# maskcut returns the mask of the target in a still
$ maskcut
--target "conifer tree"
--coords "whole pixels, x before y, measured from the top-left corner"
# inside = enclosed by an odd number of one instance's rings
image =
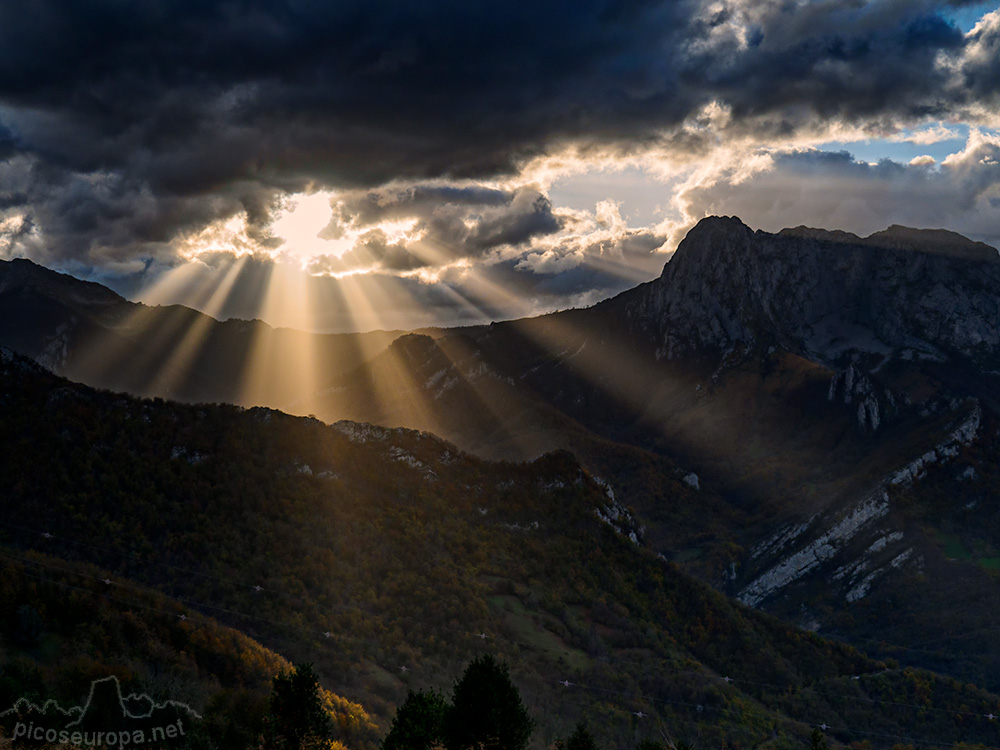
[[[420,691],[416,693],[410,690],[406,699],[399,707],[391,727],[382,744],[382,750],[428,750],[443,741],[444,722],[449,706],[445,698],[435,691]]]
[[[445,744],[448,750],[469,750],[474,747],[489,750],[523,750],[529,742],[535,724],[524,707],[517,689],[511,682],[506,664],[499,663],[489,654],[472,661],[454,688],[452,704],[446,715]]]
[[[593,736],[586,727],[584,723],[581,722],[576,725],[574,732],[565,740],[557,742],[557,750],[598,750],[596,742]]]
[[[289,672],[282,672],[273,678],[267,725],[267,748],[277,750],[310,750],[328,747],[332,724],[322,704],[319,680],[311,664],[300,664]]]

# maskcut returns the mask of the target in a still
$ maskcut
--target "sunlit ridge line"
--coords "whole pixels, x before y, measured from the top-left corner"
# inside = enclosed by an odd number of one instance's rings
[[[366,421],[440,432],[439,425],[435,412],[429,405],[416,373],[410,365],[401,358],[403,349],[411,344],[398,339],[366,364],[370,387],[367,392],[374,401],[375,415],[365,415]],[[382,324],[381,328],[388,328],[378,310],[390,306],[393,301],[386,289],[386,280],[371,277],[364,285],[354,282],[344,291],[350,300],[349,309],[360,310]],[[414,400],[400,404],[398,396],[402,393],[409,393],[418,397]],[[405,285],[396,284],[392,291],[410,295]],[[437,343],[432,343],[430,352],[437,350]]]

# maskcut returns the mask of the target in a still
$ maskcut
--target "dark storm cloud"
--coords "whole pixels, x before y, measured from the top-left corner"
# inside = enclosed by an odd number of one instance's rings
[[[361,190],[341,193],[334,208],[334,217],[326,233],[331,239],[342,236],[343,227],[351,225],[372,225],[388,220],[396,220],[431,211],[442,205],[467,206],[502,206],[510,203],[511,195],[507,191],[479,186],[459,187],[444,185],[408,185],[397,187],[388,187],[377,190]]]
[[[375,229],[365,232],[351,250],[339,259],[344,268],[367,267],[375,267],[391,271],[405,271],[417,269],[428,265],[427,261],[411,251],[405,243],[398,241],[391,244],[386,234],[382,229]]]
[[[568,143],[632,148],[658,140],[698,147],[699,139],[676,128],[710,102],[718,99],[734,113],[732,128],[783,133],[831,117],[889,126],[897,116],[940,116],[997,96],[996,23],[970,41],[944,19],[930,0],[859,2],[700,2],[696,0],[583,0],[533,3],[268,1],[264,0],[44,0],[28,3],[0,0],[0,161],[0,205],[19,207],[41,232],[32,252],[117,263],[135,254],[169,258],[174,238],[245,210],[253,237],[272,244],[265,227],[280,196],[309,186],[368,187],[394,180],[488,176],[514,172],[521,160]],[[539,213],[524,217],[543,223],[518,228],[481,222],[467,239],[475,251],[552,230]],[[436,231],[449,236],[459,228],[442,215]],[[460,196],[427,195],[461,206]],[[940,53],[953,56],[953,67],[938,65]],[[489,195],[469,200],[486,206]]]
[[[663,42],[667,31],[678,26],[685,3],[671,4],[668,11],[647,3],[582,2],[537,4],[248,2],[91,2],[5,3],[0,10],[0,95],[6,103],[35,111],[25,145],[66,167],[86,171],[135,165],[137,151],[151,179],[165,189],[183,193],[203,191],[244,177],[326,177],[339,182],[377,183],[392,177],[495,172],[557,132],[586,132],[604,106],[579,109],[593,94],[577,90],[575,84],[587,84],[594,63],[619,80],[649,75],[632,45]]]
[[[0,121],[0,160],[7,160],[17,152],[17,143],[13,132]]]
[[[949,76],[935,66],[940,51],[955,51],[963,44],[962,32],[937,15],[898,18],[890,25],[868,24],[854,3],[817,4],[807,9],[772,13],[750,31],[752,52],[742,54],[733,48],[727,56],[717,48],[708,48],[700,58],[709,83],[732,106],[737,119],[756,114],[782,115],[790,108],[804,107],[807,118],[816,115],[851,119],[884,115],[941,116],[951,112],[952,102],[938,100]]]

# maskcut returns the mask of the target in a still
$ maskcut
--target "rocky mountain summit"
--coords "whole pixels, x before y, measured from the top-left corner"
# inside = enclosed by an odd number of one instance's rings
[[[657,342],[657,357],[671,359],[706,349],[736,352],[775,346],[837,368],[861,360],[871,369],[890,359],[945,361],[963,357],[985,371],[997,369],[1000,355],[1000,256],[994,248],[942,230],[917,230],[896,226],[868,237],[799,227],[774,234],[752,230],[736,218],[714,217],[703,219],[684,239],[658,279],[626,294],[626,314]]]
[[[765,608],[818,630],[895,645],[886,652],[972,675],[979,669],[970,653],[985,653],[975,634],[989,607],[986,593],[1000,565],[995,482],[1000,362],[1000,256],[995,248],[943,230],[919,230],[896,226],[863,238],[849,233],[797,227],[774,234],[750,229],[735,217],[707,217],[690,232],[657,279],[606,303],[662,367],[659,394],[651,388],[644,420],[676,444],[696,445],[699,474],[728,483],[763,522],[738,538],[741,547],[722,587],[747,605]],[[688,397],[664,385],[692,371],[709,374]],[[948,647],[929,651],[913,647],[936,636]],[[967,632],[960,644],[949,644],[949,632]]]

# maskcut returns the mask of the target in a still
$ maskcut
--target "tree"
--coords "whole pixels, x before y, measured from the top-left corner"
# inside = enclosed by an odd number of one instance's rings
[[[597,750],[597,745],[595,739],[586,727],[583,722],[580,722],[568,739],[557,742],[557,750]]]
[[[281,672],[273,679],[267,724],[268,747],[283,750],[309,750],[328,747],[332,726],[328,715],[323,708],[319,680],[311,664],[299,664],[290,672]]]
[[[19,645],[30,648],[38,646],[41,642],[44,631],[44,621],[40,613],[32,605],[24,604],[17,609],[17,625],[14,638]]]
[[[382,750],[428,750],[436,744],[443,742],[443,735],[445,719],[449,706],[444,697],[435,691],[421,691],[414,693],[411,689],[406,699],[398,708],[390,730],[382,742]]]
[[[472,661],[454,687],[452,704],[446,715],[445,744],[448,750],[467,750],[480,747],[490,750],[523,750],[530,739],[535,724],[523,706],[518,690],[511,682],[506,664],[499,663],[489,654]]]

